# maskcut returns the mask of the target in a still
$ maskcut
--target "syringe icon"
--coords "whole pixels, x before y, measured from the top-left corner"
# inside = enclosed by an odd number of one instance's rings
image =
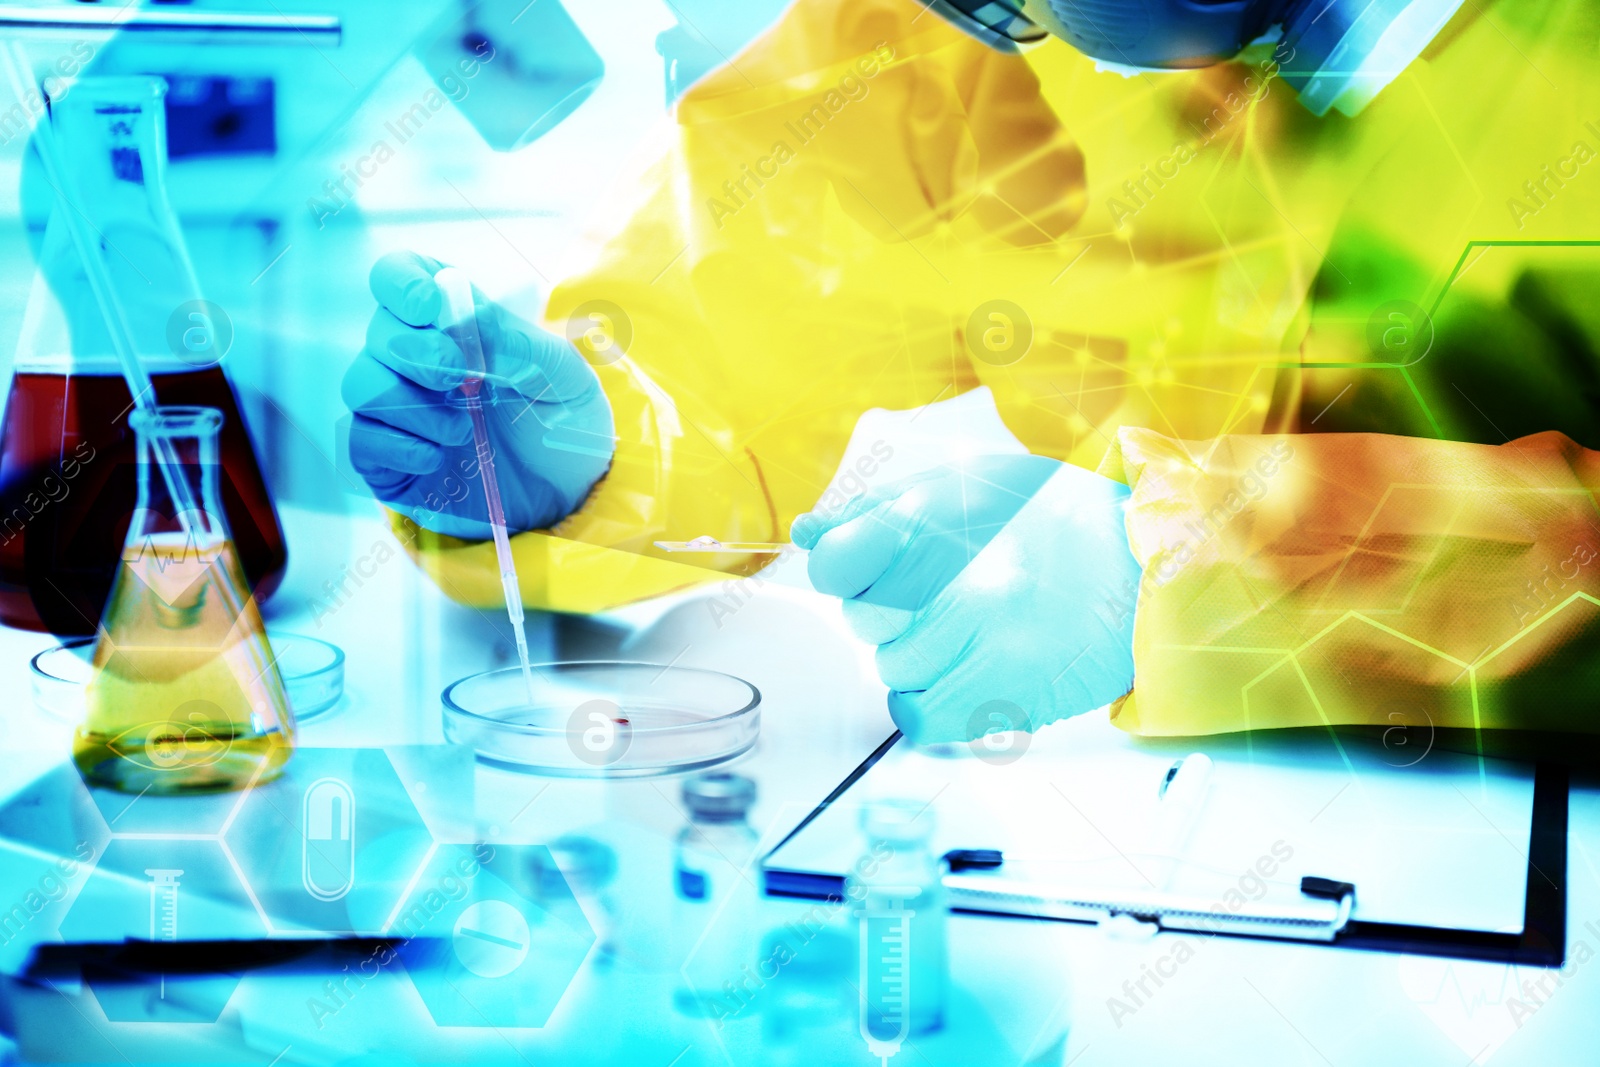
[[[916,912],[905,905],[920,892],[916,887],[871,887],[865,904],[857,913],[860,920],[860,1028],[871,1055],[879,1057],[886,1066],[890,1057],[896,1054],[908,1033],[911,998],[911,921]]]
[[[185,873],[182,869],[158,869],[144,871],[152,880],[150,884],[150,940],[174,942],[178,940],[178,901],[179,887],[178,878]]]

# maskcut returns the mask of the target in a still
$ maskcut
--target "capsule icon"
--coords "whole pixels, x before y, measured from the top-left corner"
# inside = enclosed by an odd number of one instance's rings
[[[324,777],[308,785],[303,796],[302,847],[302,883],[312,897],[322,901],[336,901],[348,894],[355,882],[354,795],[348,784],[337,777]]]

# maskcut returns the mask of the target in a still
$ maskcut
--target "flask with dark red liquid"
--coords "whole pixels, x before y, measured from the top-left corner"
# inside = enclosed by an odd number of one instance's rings
[[[129,391],[119,373],[47,373],[20,369],[14,375],[0,431],[0,621],[12,626],[48,630],[61,636],[93,634],[118,565],[137,494],[135,436],[127,422],[132,410]],[[220,501],[235,536],[239,561],[259,604],[277,587],[286,564],[286,547],[273,502],[259,468],[232,389],[219,366],[152,376],[162,404],[214,407],[222,411]]]
[[[116,572],[137,496],[136,441],[128,420],[134,406],[105,318],[57,204],[52,205],[39,258],[41,270],[30,297],[0,432],[0,623],[72,636],[94,633]],[[211,407],[222,412],[220,498],[247,582],[259,603],[278,585],[288,560],[283,533],[232,386],[218,361],[232,333],[224,311],[204,300],[165,189],[164,81],[149,77],[89,78],[49,101],[54,143],[140,363],[152,379],[155,404]]]

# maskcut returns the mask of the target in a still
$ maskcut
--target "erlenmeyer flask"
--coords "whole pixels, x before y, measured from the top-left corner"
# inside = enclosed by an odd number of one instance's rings
[[[134,441],[125,417],[133,405],[106,324],[50,183],[30,155],[25,161],[22,206],[28,229],[43,228],[38,272],[30,292],[0,435],[0,623],[68,635],[94,633],[112,583],[136,489]],[[278,517],[234,393],[219,360],[227,320],[205,301],[166,191],[165,82],[158,77],[84,77],[49,105],[57,148],[102,257],[141,363],[151,375],[157,403],[211,406],[222,411],[220,493],[243,572],[261,601],[277,586],[286,565],[286,549]]]
[[[215,408],[163,407],[134,413],[130,420],[138,436],[137,504],[99,631],[84,721],[75,738],[74,760],[86,781],[132,792],[173,793],[243,787],[275,775],[292,753],[294,728],[285,691],[255,601],[246,586],[218,499],[218,435],[223,416]]]

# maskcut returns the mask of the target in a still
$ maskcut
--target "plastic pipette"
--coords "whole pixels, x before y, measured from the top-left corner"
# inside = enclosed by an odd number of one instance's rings
[[[461,388],[471,420],[474,442],[507,609],[528,694],[530,705],[537,703],[524,624],[524,612],[518,578],[512,554],[481,394],[487,370],[477,323],[470,279],[458,268],[444,267],[433,276],[444,298],[440,324],[459,345],[465,359],[468,375]]]

